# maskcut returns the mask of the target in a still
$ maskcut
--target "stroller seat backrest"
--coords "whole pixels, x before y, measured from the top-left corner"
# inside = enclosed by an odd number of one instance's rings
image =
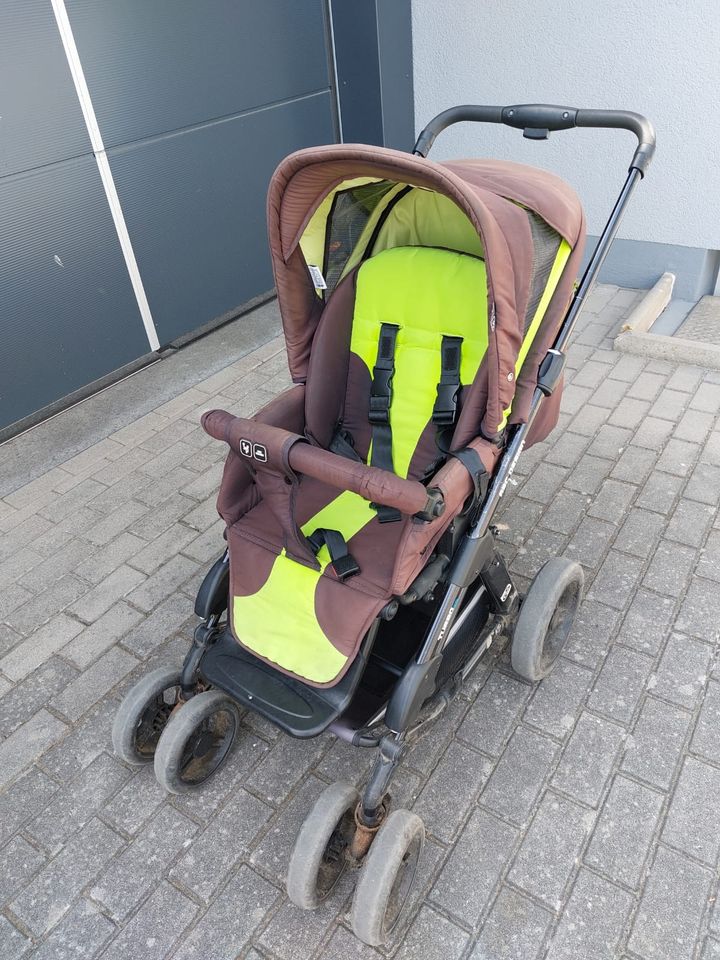
[[[338,424],[351,435],[358,455],[376,463],[378,441],[371,406],[382,405],[381,388],[386,388],[393,472],[401,476],[420,475],[432,459],[435,429],[452,427],[455,397],[463,385],[471,384],[487,348],[487,303],[485,265],[481,258],[443,249],[420,247],[397,247],[383,251],[365,262],[343,283],[329,303],[316,337],[307,388],[307,426],[311,433],[327,444]],[[378,368],[381,340],[389,334],[393,340],[385,371]],[[424,463],[412,463],[419,440],[424,433],[431,454]],[[331,380],[335,380],[332,405],[324,403]],[[441,390],[445,416],[437,407],[441,379],[448,385]],[[338,328],[344,328],[343,343],[337,341]],[[334,348],[337,352],[334,357],[327,356]]]

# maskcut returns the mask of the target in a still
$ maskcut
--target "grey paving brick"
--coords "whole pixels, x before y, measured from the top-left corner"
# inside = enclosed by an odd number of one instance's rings
[[[712,651],[708,646],[693,639],[675,634],[668,639],[652,688],[655,694],[677,704],[690,708],[694,707],[701,695],[710,672]]]
[[[720,384],[705,382],[700,385],[690,403],[690,409],[717,414],[720,410]]]
[[[278,740],[251,775],[247,783],[255,793],[276,805],[280,804],[302,778],[306,770],[313,766],[327,746],[326,742],[316,739],[298,741],[285,735]]]
[[[660,960],[689,960],[694,954],[694,947],[703,914],[706,908],[712,874],[707,870],[689,861],[681,855],[660,846],[637,913],[629,943],[631,949],[642,956],[656,958]]]
[[[666,516],[672,512],[676,500],[684,482],[682,478],[668,474],[655,471],[649,477],[639,494],[635,502],[636,506],[660,513]]]
[[[706,939],[704,950],[702,954],[702,960],[720,960],[720,941],[710,937]]]
[[[716,431],[709,436],[701,453],[701,458],[704,463],[712,465],[716,467],[720,466],[720,431]]]
[[[179,552],[197,536],[196,531],[181,523],[175,523],[154,539],[142,550],[138,552],[129,560],[130,564],[148,575],[153,573],[174,554]]]
[[[184,547],[184,554],[196,560],[202,564],[208,564],[215,561],[223,553],[224,543],[222,536],[225,524],[219,519]]]
[[[71,613],[87,623],[91,623],[97,619],[119,600],[127,595],[146,579],[143,574],[124,564],[112,572],[105,579],[68,608]]]
[[[59,788],[53,781],[37,768],[33,767],[8,788],[0,794],[0,845],[4,844],[25,822],[48,804]]]
[[[359,941],[352,933],[342,926],[338,926],[319,956],[323,960],[380,960],[381,954],[372,948]],[[247,954],[248,960],[262,960],[260,954]]]
[[[13,647],[11,651],[0,660],[0,670],[13,681],[19,681],[26,677],[56,653],[82,630],[82,624],[62,613],[55,617],[22,642]]]
[[[144,619],[142,613],[120,600],[91,625],[87,627],[63,648],[63,656],[82,669],[86,668],[114,645],[114,643]]]
[[[566,548],[565,552],[568,557],[579,562],[588,569],[593,569],[599,567],[616,532],[616,528],[611,523],[585,516]]]
[[[5,960],[18,960],[21,956],[26,955],[27,950],[31,945],[29,940],[3,916],[0,916],[0,956]]]
[[[303,960],[310,955],[314,955],[348,897],[352,887],[352,878],[346,874],[341,879],[333,893],[318,909],[311,912],[304,911],[287,901],[283,902],[268,924],[256,939],[257,946],[268,951],[268,955],[281,960]]]
[[[534,472],[523,484],[520,493],[522,497],[544,504],[549,504],[567,476],[567,469],[549,464],[543,470]]]
[[[646,480],[654,468],[657,460],[657,454],[654,450],[632,445],[628,445],[614,463],[610,476],[614,479],[634,483],[641,483]]]
[[[34,595],[32,591],[16,583],[12,583],[0,592],[0,620],[7,620],[11,612],[33,598]]]
[[[56,694],[64,689],[77,675],[77,670],[57,657],[53,657],[0,698],[0,736],[7,736],[44,706]]]
[[[202,532],[206,530],[217,521],[216,494],[213,494],[183,517],[184,523],[190,526],[199,532]]]
[[[80,900],[53,930],[50,935],[33,954],[33,960],[92,960],[115,933],[116,929],[115,925],[99,911],[95,905],[86,900]]]
[[[51,705],[55,710],[75,721],[138,665],[134,657],[122,650],[114,648],[108,651],[63,690],[64,691],[53,699]]]
[[[196,960],[200,956],[205,960],[234,960],[246,945],[266,913],[274,904],[279,897],[279,890],[246,866],[242,866],[207,912],[185,938],[174,956],[174,960]],[[238,911],[238,904],[242,904],[242,909]]]
[[[593,404],[602,407],[604,407],[611,411],[625,407],[624,398],[629,386],[622,381],[612,380],[606,377],[600,385],[594,390],[593,397]],[[627,424],[617,423],[618,426],[624,426]]]
[[[707,581],[695,576],[691,581],[679,612],[676,624],[677,629],[709,641],[715,643],[720,635],[718,627],[720,620],[720,590]]]
[[[676,544],[666,540],[661,540],[652,559],[643,581],[645,586],[664,596],[678,597],[682,595],[686,584],[697,558],[697,552],[691,548]]]
[[[508,877],[509,881],[527,891],[556,910],[560,908],[566,887],[579,861],[580,852],[595,818],[594,813],[564,798],[551,793],[546,793],[524,839]]]
[[[686,364],[682,364],[677,366],[667,383],[668,389],[677,390],[689,393],[694,393],[703,376],[703,372],[702,368]]]
[[[709,413],[687,409],[675,427],[674,435],[692,442],[702,443],[710,432],[713,427],[715,420],[715,416]]]
[[[615,645],[611,650],[596,681],[588,702],[589,708],[606,716],[620,723],[627,724],[631,721],[639,700],[652,671],[653,662],[650,658],[619,645]]]
[[[609,425],[635,430],[647,415],[650,406],[649,402],[633,398],[623,397],[621,402],[614,409],[608,421]],[[608,380],[608,384],[614,382]]]
[[[532,699],[525,711],[524,721],[550,735],[559,738],[564,738],[570,733],[574,725],[582,703],[592,682],[592,675],[590,671],[562,657],[557,660],[551,673],[536,688]]]
[[[93,898],[104,905],[115,919],[123,919],[142,898],[158,883],[161,877],[179,853],[189,845],[198,827],[172,807],[163,807],[137,835],[133,841],[97,880],[89,893]]]
[[[73,778],[102,752],[112,750],[110,733],[118,703],[111,699],[102,701],[74,726],[63,740],[44,754],[41,759],[41,766],[54,776],[65,781]]]
[[[568,743],[552,780],[553,785],[572,796],[593,807],[597,806],[601,799],[604,788],[614,762],[625,736],[624,732],[618,725],[583,712]]]
[[[176,633],[189,618],[194,616],[192,606],[183,594],[173,594],[162,602],[146,617],[126,634],[122,639],[122,646],[143,659],[164,643],[171,636]]]
[[[86,547],[86,557],[75,566],[74,573],[94,585],[100,584],[103,580],[145,546],[145,541],[128,533],[124,532],[107,544],[93,549]]]
[[[685,761],[671,802],[662,836],[664,841],[704,862],[715,866],[720,849],[720,810],[716,801],[720,787],[720,769],[688,756]]]
[[[651,373],[646,370],[639,375],[632,384],[628,391],[628,396],[652,401],[658,396],[666,381],[666,377],[659,374]]]
[[[574,384],[590,388],[594,391],[607,377],[607,367],[603,364],[599,363],[594,360],[588,360],[579,369],[572,381]]]
[[[149,541],[153,541],[178,524],[178,520],[197,506],[196,501],[179,493],[175,493],[167,499],[154,506],[148,515],[137,520],[127,528],[130,533],[143,538]],[[135,555],[136,562],[139,555]],[[149,555],[152,559],[152,550]]]
[[[112,757],[101,753],[77,778],[57,793],[49,805],[33,820],[26,826],[26,832],[38,843],[52,853],[57,852],[69,836],[81,829],[102,807],[106,800],[122,787],[130,775],[128,770]]]
[[[584,515],[587,505],[587,497],[577,492],[561,488],[556,496],[546,509],[540,520],[541,526],[559,533],[569,534],[573,532]]]
[[[199,836],[192,842],[187,851],[171,870],[169,878],[177,880],[207,902],[240,858],[244,856],[252,842],[272,814],[271,808],[243,790],[238,790]]]
[[[644,358],[630,355],[622,355],[609,374],[609,378],[620,379],[630,383],[634,382],[645,366],[646,362]]]
[[[682,477],[687,477],[692,471],[700,451],[699,445],[675,438],[670,438],[657,464],[659,470]]]
[[[586,452],[565,481],[565,486],[569,489],[587,495],[591,495],[597,492],[603,481],[609,474],[613,465],[612,461],[595,457]]]
[[[618,518],[622,524],[614,543],[616,549],[640,558],[645,559],[651,555],[665,525],[665,519],[660,515],[646,510],[632,509],[626,514],[623,523],[623,517]]]
[[[588,453],[592,456],[615,460],[627,445],[632,437],[632,430],[604,424],[599,430],[593,441],[588,449]]]
[[[76,567],[87,556],[89,551],[87,542],[78,538],[72,538],[57,551],[25,573],[22,578],[22,585],[37,593],[47,590],[50,586],[69,575]],[[56,612],[61,608],[59,603],[52,612]],[[70,588],[66,585],[65,592],[70,592]],[[87,582],[82,587],[88,589]]]
[[[498,755],[521,713],[532,691],[530,686],[513,677],[494,671],[482,688],[458,729],[458,736],[477,749],[491,755]]]
[[[47,865],[11,904],[12,911],[33,933],[40,935],[60,920],[68,910],[72,902],[85,886],[93,880],[123,845],[122,838],[94,818],[66,844],[58,856]]]
[[[660,650],[669,629],[675,604],[672,599],[658,596],[640,588],[635,595],[618,634],[618,640],[628,647],[653,655]]]
[[[398,960],[452,960],[461,957],[469,940],[469,935],[429,907],[423,906],[411,925],[399,950],[395,955]]]
[[[615,633],[620,619],[620,613],[602,604],[585,599],[579,609],[569,637],[563,650],[563,656],[590,667],[594,667],[603,659]]]
[[[541,528],[537,528],[518,549],[510,565],[511,571],[529,579],[533,577],[550,556],[556,556],[562,554],[566,538],[562,535],[545,530]]]
[[[690,724],[691,718],[690,713],[651,697],[647,697],[632,735],[627,741],[625,753],[622,762],[623,769],[653,785],[665,790],[669,788]]]
[[[45,709],[41,709],[0,743],[0,787],[6,785],[31,764],[46,750],[60,739],[67,730],[67,726],[57,718],[48,713]]]
[[[655,417],[675,422],[679,419],[688,404],[690,398],[686,393],[670,389],[667,385],[661,392],[651,407],[650,414]]]
[[[638,558],[622,554],[618,551],[610,550],[597,575],[588,594],[589,598],[606,604],[616,609],[621,610],[625,609],[630,603],[643,570],[643,562]]]
[[[541,955],[541,946],[551,922],[551,914],[510,888],[504,888],[497,899],[487,920],[469,960],[515,960],[519,958],[526,960],[537,960]]]
[[[711,680],[704,697],[701,710],[699,715],[691,745],[692,751],[720,764],[720,683]]]
[[[405,763],[412,767],[427,778],[439,761],[453,737],[458,726],[469,709],[469,703],[464,699],[459,698],[452,701],[448,708],[434,726],[434,736],[420,738],[408,751]],[[481,662],[479,673],[482,678],[480,682],[481,688],[488,675]],[[325,762],[318,766],[319,771],[325,768],[325,773],[332,779],[336,778],[334,774],[328,772]],[[482,744],[474,744],[469,738],[465,738],[475,749],[482,750]],[[357,750],[351,751],[357,755]],[[351,772],[346,770],[347,775]]]
[[[83,532],[82,536],[92,544],[99,546],[107,544],[119,535],[127,530],[128,526],[147,513],[148,507],[133,500],[129,500],[110,512],[88,529]]]
[[[618,948],[622,938],[623,929],[632,906],[632,896],[583,868],[580,873],[559,925],[552,939],[546,960],[608,960],[619,956]]]
[[[696,465],[692,475],[688,480],[683,495],[690,499],[716,507],[720,504],[720,468],[701,462]]]
[[[715,515],[713,508],[709,505],[686,499],[681,499],[678,503],[668,524],[665,536],[670,539],[694,547],[699,547],[702,543]]]
[[[711,532],[706,544],[700,554],[697,570],[697,575],[720,583],[720,530]],[[713,590],[712,586],[708,584],[708,589]]]
[[[184,931],[195,918],[200,909],[194,903],[167,882],[162,882],[109,946],[101,955],[101,960],[128,960],[128,958],[142,958],[148,955],[148,951],[153,951],[153,955],[166,955],[182,936]],[[160,950],[159,954],[154,954],[154,950]]]
[[[146,764],[139,769],[112,798],[102,809],[103,820],[111,826],[133,836],[137,832],[167,799],[167,794],[156,780],[152,764]]]
[[[589,438],[577,433],[566,432],[561,434],[545,456],[545,461],[563,467],[569,468],[574,466],[585,451],[589,443]]]
[[[0,905],[4,904],[14,896],[22,887],[26,885],[45,863],[46,857],[23,838],[17,835],[4,847],[0,851],[0,859],[2,866],[0,873]]]
[[[655,451],[660,451],[673,431],[673,423],[669,421],[650,416],[646,416],[637,429],[632,440],[632,445]]]
[[[595,867],[609,878],[634,888],[639,886],[642,876],[643,868],[660,814],[663,801],[663,795],[621,776],[616,776],[604,805],[584,861]]]
[[[588,440],[594,436],[601,425],[607,421],[610,412],[607,408],[596,406],[588,403],[581,407],[572,420],[568,428],[569,431],[587,437]],[[573,407],[568,407],[564,402],[563,396],[563,409],[571,413],[574,412]]]
[[[147,613],[161,601],[171,594],[200,568],[194,560],[180,556],[173,556],[169,560],[128,595],[128,600],[134,605]]]
[[[470,925],[476,924],[487,905],[516,844],[518,833],[515,829],[483,810],[476,810],[455,842],[450,856],[443,868],[432,890],[431,899],[451,914]]]
[[[0,623],[0,659],[21,641],[22,637],[5,624]]]
[[[636,487],[631,484],[608,478],[603,484],[593,501],[588,511],[589,516],[605,520],[616,524],[620,523],[637,491]]]
[[[525,727],[520,726],[516,730],[491,776],[481,796],[482,805],[496,811],[511,822],[521,825],[530,817],[539,793],[558,752],[558,747],[545,737],[539,735]]]
[[[488,777],[492,764],[480,754],[457,742],[451,742],[435,770],[430,777],[415,806],[416,812],[422,817],[429,832],[442,840],[451,840]]]

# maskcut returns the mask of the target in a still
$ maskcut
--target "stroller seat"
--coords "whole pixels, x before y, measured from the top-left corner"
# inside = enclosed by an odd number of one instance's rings
[[[472,383],[487,348],[487,305],[485,264],[479,257],[444,249],[421,247],[402,247],[385,250],[361,264],[342,281],[328,301],[316,334],[305,393],[305,433],[314,443],[393,471],[399,476],[422,480],[441,454],[439,444],[449,441],[464,387]],[[308,476],[300,481],[294,506],[295,520],[306,539],[319,530],[337,531],[346,544],[349,558],[338,567],[325,543],[317,550],[318,570],[287,555],[282,528],[267,500],[258,503],[228,529],[231,575],[231,617],[234,634],[244,647],[287,672],[318,685],[338,681],[367,627],[392,595],[403,590],[421,562],[428,544],[424,541],[414,555],[406,554],[408,531],[421,522],[373,506],[355,492],[342,492]],[[378,351],[390,324],[393,341],[378,379]],[[385,401],[388,424],[371,424],[371,405]],[[390,397],[370,397],[387,384]],[[353,561],[360,570],[345,577]]]

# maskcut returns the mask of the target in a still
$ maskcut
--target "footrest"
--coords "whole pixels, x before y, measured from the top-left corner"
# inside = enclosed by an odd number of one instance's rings
[[[298,738],[309,738],[319,735],[346,710],[365,668],[367,651],[365,642],[350,667],[340,682],[332,687],[320,688],[311,687],[274,669],[240,646],[227,627],[204,653],[199,668],[200,674],[210,684],[223,690],[241,704],[265,717],[281,729]]]

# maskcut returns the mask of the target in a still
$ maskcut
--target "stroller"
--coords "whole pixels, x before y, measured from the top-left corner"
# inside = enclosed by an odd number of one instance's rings
[[[368,945],[384,943],[408,897],[424,842],[424,823],[408,809],[392,809],[387,790],[404,753],[444,710],[485,652],[501,634],[511,637],[511,665],[524,680],[536,683],[548,673],[568,637],[583,591],[582,567],[563,558],[549,559],[521,597],[496,546],[492,518],[524,447],[545,439],[558,421],[567,339],[613,240],[629,197],[652,159],[655,135],[649,122],[635,113],[519,104],[511,107],[459,106],[441,113],[422,131],[412,155],[373,146],[335,145],[300,150],[281,162],[270,183],[268,203],[269,240],[293,386],[248,420],[216,409],[202,416],[204,431],[229,446],[217,506],[226,526],[227,548],[200,585],[194,609],[200,620],[182,669],[161,668],[140,680],[128,693],[116,717],[112,737],[117,755],[132,764],[153,760],[157,778],[170,792],[185,792],[206,780],[226,758],[241,723],[241,708],[256,712],[293,737],[310,738],[328,731],[357,747],[375,749],[378,757],[362,793],[348,783],[334,783],[321,794],[300,829],[288,869],[287,891],[294,904],[311,910],[329,895],[346,869],[360,867],[352,908],[352,929]],[[625,184],[573,296],[585,238],[584,214],[575,193],[552,173],[511,162],[468,160],[438,163],[425,159],[436,135],[460,120],[503,123],[536,140],[572,127],[621,128],[639,139]]]

